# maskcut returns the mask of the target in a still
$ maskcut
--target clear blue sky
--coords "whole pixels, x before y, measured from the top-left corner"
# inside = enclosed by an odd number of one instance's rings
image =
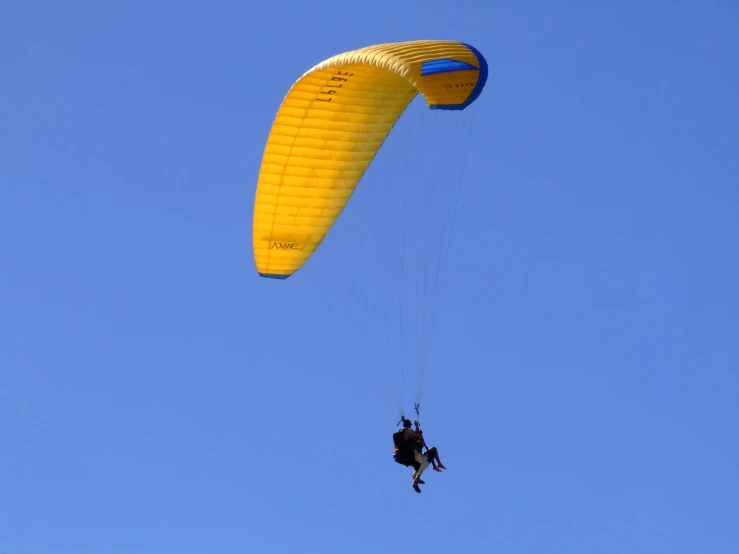
[[[739,543],[739,10],[735,1],[547,2],[369,2],[62,2],[5,0],[0,8],[0,279],[0,433],[0,551],[7,554],[378,553],[422,548],[425,553],[736,554]],[[421,38],[462,39],[484,52],[490,67],[489,83],[479,100],[424,392],[423,425],[449,471],[429,474],[421,496],[411,491],[409,471],[391,461],[391,436],[397,416],[365,348],[380,349],[379,335],[368,333],[361,350],[337,330],[336,310],[318,304],[330,291],[315,265],[284,282],[258,278],[251,254],[251,218],[257,174],[270,124],[287,89],[305,70],[333,54],[368,45]],[[338,253],[339,235],[321,251],[320,267],[352,265]]]

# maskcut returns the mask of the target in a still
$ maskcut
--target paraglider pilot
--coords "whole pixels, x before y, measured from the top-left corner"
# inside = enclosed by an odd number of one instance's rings
[[[414,490],[418,493],[422,492],[418,484],[425,484],[420,478],[422,474],[429,464],[428,459],[421,453],[420,449],[415,448],[415,441],[417,437],[422,437],[423,432],[419,429],[419,423],[415,420],[415,432],[411,427],[411,421],[407,419],[403,419],[403,429],[397,432],[393,435],[395,447],[394,448],[394,457],[395,461],[403,465],[415,467],[412,477]]]

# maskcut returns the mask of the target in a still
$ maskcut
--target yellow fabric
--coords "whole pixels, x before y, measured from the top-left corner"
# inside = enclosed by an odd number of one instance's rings
[[[461,43],[449,41],[414,41],[373,46],[333,56],[310,69],[292,86],[278,111],[268,138],[258,179],[253,218],[253,244],[256,267],[261,276],[286,277],[298,270],[315,251],[343,209],[375,155],[400,115],[417,94],[422,94],[430,106],[464,104],[478,82],[480,63],[471,49]],[[477,69],[421,75],[423,62],[445,58],[469,64]]]

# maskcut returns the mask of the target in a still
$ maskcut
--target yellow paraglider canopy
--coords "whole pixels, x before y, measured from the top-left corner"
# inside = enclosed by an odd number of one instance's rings
[[[377,45],[337,55],[322,62],[305,73],[291,88],[278,111],[268,138],[259,175],[254,208],[253,245],[256,266],[260,276],[285,279],[299,269],[311,256],[331,228],[396,121],[416,95],[421,93],[431,109],[460,110],[472,103],[481,92],[487,77],[487,65],[482,55],[472,47],[461,42],[426,40]]]

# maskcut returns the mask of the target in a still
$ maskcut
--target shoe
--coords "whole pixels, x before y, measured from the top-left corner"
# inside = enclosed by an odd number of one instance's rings
[[[417,483],[414,483],[413,486],[414,490],[418,493],[420,493],[422,492],[420,488]]]
[[[418,484],[424,484],[426,483],[422,480],[417,478],[414,482]]]

